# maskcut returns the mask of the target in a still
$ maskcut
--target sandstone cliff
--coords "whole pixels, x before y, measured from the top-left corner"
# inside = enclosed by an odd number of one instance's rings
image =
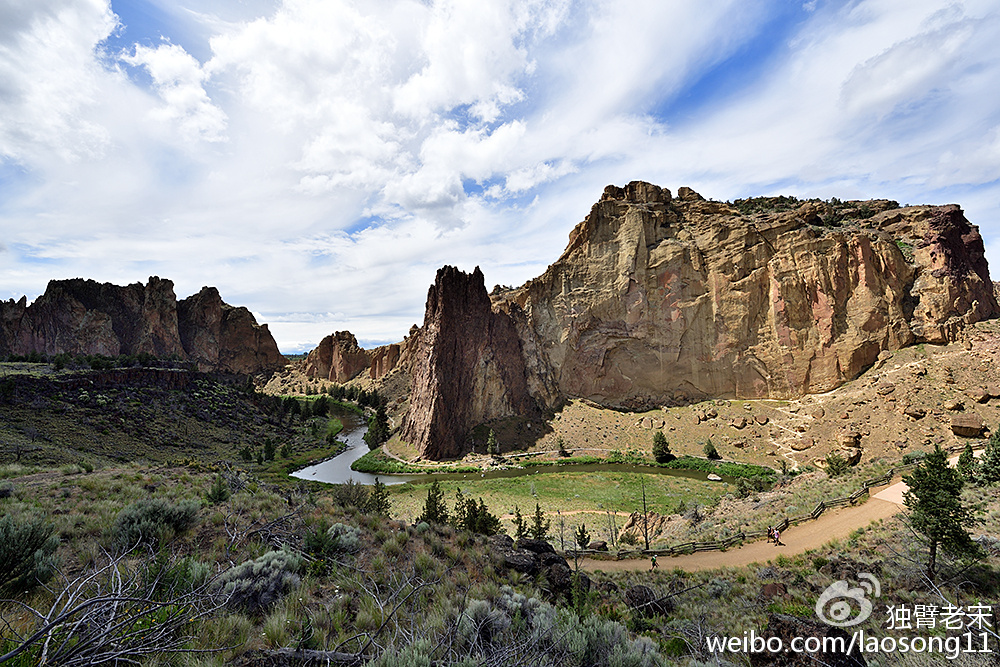
[[[124,286],[79,279],[51,281],[43,294],[29,306],[26,300],[0,302],[0,354],[26,354],[35,351],[50,355],[59,353],[116,355],[146,353],[162,358],[174,357],[196,362],[200,370],[250,374],[275,370],[286,364],[266,326],[258,324],[246,308],[235,308],[224,303],[215,288],[204,288],[197,294],[178,303],[171,281],[152,276],[146,286],[139,283]]]
[[[881,352],[920,342],[947,342],[957,336],[963,325],[1000,314],[985,260],[982,239],[957,206],[896,208],[889,202],[852,203],[841,210],[819,201],[797,203],[788,210],[741,213],[730,204],[708,201],[685,187],[673,198],[667,189],[635,181],[624,188],[610,186],[588,216],[572,232],[565,253],[542,276],[517,289],[494,295],[494,308],[521,311],[519,336],[541,342],[526,363],[532,376],[555,376],[561,394],[588,398],[603,405],[632,408],[712,397],[791,397],[832,389],[873,364]]]
[[[437,272],[435,283],[429,289],[424,318],[410,370],[412,381],[409,410],[403,422],[401,437],[419,447],[422,456],[435,459],[458,457],[468,450],[466,440],[470,429],[483,422],[512,415],[534,417],[540,412],[528,389],[527,374],[521,344],[512,318],[506,312],[493,312],[481,271],[477,267],[471,275],[446,265]]]

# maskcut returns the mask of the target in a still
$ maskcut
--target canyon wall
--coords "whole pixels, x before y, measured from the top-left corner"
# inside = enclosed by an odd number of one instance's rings
[[[759,397],[786,398],[833,389],[874,363],[880,352],[920,342],[943,343],[955,339],[965,324],[1000,315],[985,259],[982,239],[957,206],[900,208],[883,200],[836,207],[820,201],[798,202],[790,209],[743,214],[731,204],[708,201],[686,187],[677,196],[652,184],[635,182],[624,188],[610,186],[588,216],[572,231],[566,251],[544,274],[517,289],[496,295],[493,306],[504,311],[515,306],[525,313],[523,334],[544,342],[530,365],[547,366],[564,395],[587,398],[606,406],[635,408],[714,397]]]
[[[424,324],[402,343],[359,355],[353,335],[337,333],[311,367],[313,375],[333,379],[337,355],[358,360],[337,378],[364,372],[376,382],[397,368],[409,375],[409,406],[400,434],[427,458],[450,458],[467,452],[468,432],[479,423],[510,416],[531,417],[575,396],[614,408],[641,409],[710,398],[789,398],[834,389],[875,363],[880,353],[917,343],[946,343],[959,338],[966,324],[1000,315],[979,232],[955,205],[900,207],[893,201],[801,201],[784,197],[739,200],[733,204],[709,201],[685,187],[676,194],[643,181],[608,187],[583,221],[572,230],[565,252],[542,275],[517,288],[498,289],[488,297],[478,268],[470,275],[448,266],[440,271],[428,295]]]
[[[123,286],[80,279],[50,281],[45,292],[28,306],[26,298],[0,302],[0,354],[26,354],[37,352],[49,355],[64,353],[75,355],[97,354],[111,356],[146,353],[161,358],[176,358],[195,362],[200,370],[247,374],[275,371],[287,364],[265,324],[259,326],[248,309],[224,303],[215,287],[205,287],[197,294],[178,302],[171,281],[153,276],[145,286],[140,283]]]

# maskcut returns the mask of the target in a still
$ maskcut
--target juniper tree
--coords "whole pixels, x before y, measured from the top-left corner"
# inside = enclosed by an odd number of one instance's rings
[[[662,430],[654,432],[652,444],[652,452],[655,460],[659,463],[665,463],[673,459],[674,457],[670,450],[669,445]]]
[[[929,551],[926,572],[929,579],[933,581],[938,571],[938,547],[954,557],[968,559],[980,557],[981,549],[966,530],[980,522],[977,517],[978,508],[963,502],[961,496],[964,480],[956,469],[949,467],[945,452],[937,445],[934,451],[928,454],[912,474],[902,478],[909,488],[904,495],[904,504],[910,511],[909,520],[912,527],[926,539]]]
[[[428,489],[428,493],[423,512],[418,518],[417,522],[426,522],[432,524],[446,524],[448,521],[448,511],[444,499],[444,492],[441,490],[439,482],[435,480]]]
[[[550,521],[544,517],[544,513],[540,510],[540,505],[536,502],[536,509],[533,518],[533,522],[530,531],[530,533],[534,539],[542,540],[547,539],[550,526]]]
[[[992,434],[988,441],[979,463],[978,470],[977,480],[980,484],[988,486],[1000,482],[1000,427],[998,430]]]
[[[959,472],[965,481],[974,481],[977,475],[977,465],[971,443],[967,443],[957,462],[956,468]]]
[[[376,477],[371,489],[367,507],[368,511],[377,514],[387,517],[389,516],[390,504],[387,487]]]

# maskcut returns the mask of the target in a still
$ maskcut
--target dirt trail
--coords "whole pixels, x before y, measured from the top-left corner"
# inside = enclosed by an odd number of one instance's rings
[[[695,571],[725,567],[738,567],[757,562],[763,563],[780,555],[791,556],[821,547],[832,540],[845,537],[858,528],[869,525],[873,521],[890,517],[902,509],[901,505],[889,501],[873,498],[861,505],[830,510],[817,519],[793,526],[781,534],[781,541],[787,546],[776,546],[767,541],[760,541],[723,552],[715,551],[673,557],[663,556],[658,558],[659,568],[667,570],[678,568],[688,571]],[[581,567],[588,571],[609,571],[646,570],[650,568],[649,558],[619,560],[598,560],[586,558],[581,561]]]

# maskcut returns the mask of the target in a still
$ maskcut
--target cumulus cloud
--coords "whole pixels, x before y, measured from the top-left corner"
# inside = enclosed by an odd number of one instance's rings
[[[870,0],[794,5],[763,0],[692,3],[681,0],[552,0],[459,2],[455,0],[256,0],[240,3],[206,0],[195,13],[167,0],[153,1],[171,20],[159,42],[131,41],[106,0],[17,0],[0,7],[0,231],[7,246],[0,276],[9,288],[36,295],[50,277],[80,276],[129,283],[155,273],[175,280],[179,296],[216,284],[226,300],[260,311],[285,349],[307,346],[333,330],[349,328],[364,341],[398,340],[421,316],[427,287],[439,265],[482,266],[488,283],[520,284],[558,257],[571,227],[583,217],[606,184],[645,179],[673,188],[687,184],[716,199],[779,192],[804,196],[886,196],[908,203],[966,201],[970,219],[983,225],[992,259],[997,251],[996,207],[1000,197],[1000,107],[988,91],[1000,88],[1000,18],[992,0],[973,0],[944,7],[934,0]]]
[[[98,0],[23,0],[5,4],[0,12],[0,157],[34,165],[53,159],[73,161],[102,156],[111,138],[109,132],[89,116],[90,110],[100,103],[101,79],[105,73],[95,57],[95,48],[116,27],[116,21],[107,4]]]
[[[152,78],[157,92],[163,102],[162,106],[151,111],[150,116],[157,121],[175,125],[183,140],[189,142],[200,140],[212,142],[225,140],[226,115],[219,107],[212,103],[204,88],[204,83],[208,77],[199,62],[178,45],[167,43],[154,48],[136,45],[132,54],[123,55],[122,61],[132,65],[144,67]]]

